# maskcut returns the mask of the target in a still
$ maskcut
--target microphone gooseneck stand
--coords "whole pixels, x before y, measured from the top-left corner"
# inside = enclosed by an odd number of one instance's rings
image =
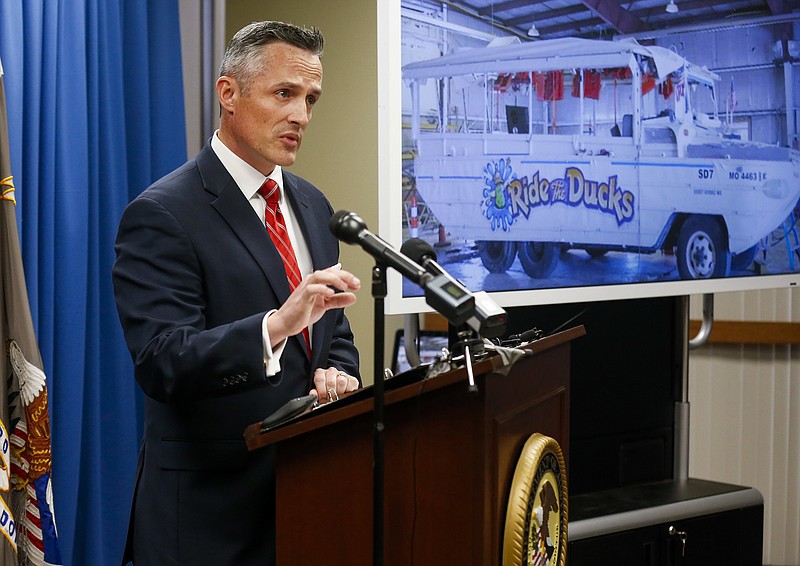
[[[471,393],[478,393],[478,388],[474,380],[473,367],[473,359],[478,358],[483,356],[485,352],[482,341],[478,333],[473,331],[466,325],[461,325],[456,330],[457,339],[452,348],[455,354],[463,354],[465,366],[468,378],[468,391]]]
[[[387,288],[384,265],[377,261],[372,271],[372,293],[374,300],[374,333],[375,339],[374,356],[373,415],[374,425],[373,448],[373,562],[374,566],[382,566],[383,562],[384,500],[384,357],[384,299],[387,294]]]
[[[350,211],[341,210],[333,214],[329,223],[329,229],[337,239],[352,245],[359,245],[377,260],[372,272],[372,292],[375,304],[374,313],[375,348],[374,365],[374,409],[373,544],[373,561],[376,566],[382,566],[383,561],[384,499],[384,300],[387,294],[385,271],[389,265],[425,290],[426,303],[452,323],[461,325],[474,319],[477,326],[475,334],[468,330],[464,331],[460,341],[466,362],[469,379],[469,391],[477,392],[472,371],[472,358],[482,351],[482,343],[476,331],[484,325],[495,326],[499,322],[504,324],[505,312],[497,306],[487,311],[484,298],[479,308],[475,295],[432,260],[421,266],[403,253],[395,251],[391,245],[369,230],[361,217]],[[436,257],[431,247],[422,240],[418,239],[409,247],[424,259],[426,254]]]

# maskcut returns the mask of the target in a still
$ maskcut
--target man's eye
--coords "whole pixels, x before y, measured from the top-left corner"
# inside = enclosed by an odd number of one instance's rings
[[[316,101],[317,103],[317,98],[312,96],[308,96],[306,100],[308,105],[311,106],[315,105]]]
[[[286,90],[281,90],[277,92],[277,95],[282,98],[288,98],[289,96],[289,92]]]

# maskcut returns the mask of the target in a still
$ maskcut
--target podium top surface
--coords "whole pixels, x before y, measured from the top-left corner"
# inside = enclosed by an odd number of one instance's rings
[[[373,386],[367,386],[342,397],[337,401],[320,406],[316,409],[293,419],[281,426],[262,433],[260,421],[245,428],[244,435],[249,450],[253,450],[319,429],[340,421],[371,412],[373,407]],[[425,368],[416,368],[385,381],[384,401],[387,405],[418,396],[420,392],[419,382],[425,380],[424,390],[428,392],[462,382],[467,383],[467,372],[465,366],[425,379]],[[522,349],[538,354],[567,343],[586,334],[585,328],[581,325],[554,334],[527,344]],[[502,358],[496,354],[491,354],[473,364],[473,373],[477,376],[498,371],[503,367]]]

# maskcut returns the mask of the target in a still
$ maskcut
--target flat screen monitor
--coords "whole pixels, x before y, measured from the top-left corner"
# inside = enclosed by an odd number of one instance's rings
[[[646,45],[629,38],[602,40],[566,36],[528,41],[469,14],[431,3],[422,15],[419,2],[379,2],[379,234],[397,249],[411,236],[431,242],[441,265],[473,291],[488,291],[500,306],[511,306],[696,294],[796,286],[800,281],[800,239],[797,219],[800,196],[800,156],[796,126],[785,119],[787,108],[797,107],[795,82],[789,65],[775,65],[782,27],[768,18],[747,28],[748,49],[740,49],[741,29],[723,26],[659,36]],[[387,314],[428,311],[421,288],[390,271]],[[746,63],[750,72],[736,72]]]
[[[444,348],[448,348],[448,336],[447,332],[441,331],[419,330],[418,345],[417,344],[421,364],[429,364],[435,361]],[[401,328],[396,333],[394,342],[393,355],[391,367],[395,376],[412,368],[407,358],[405,347],[404,332]]]

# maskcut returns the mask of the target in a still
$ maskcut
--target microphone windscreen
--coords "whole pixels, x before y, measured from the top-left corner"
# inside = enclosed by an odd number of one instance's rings
[[[401,248],[401,252],[415,262],[421,264],[425,258],[431,259],[436,261],[437,255],[433,247],[427,242],[419,238],[411,238],[402,244]]]
[[[336,238],[347,243],[352,244],[358,243],[359,235],[362,230],[366,229],[366,225],[362,219],[355,213],[347,210],[341,210],[334,213],[329,222],[329,229]]]

